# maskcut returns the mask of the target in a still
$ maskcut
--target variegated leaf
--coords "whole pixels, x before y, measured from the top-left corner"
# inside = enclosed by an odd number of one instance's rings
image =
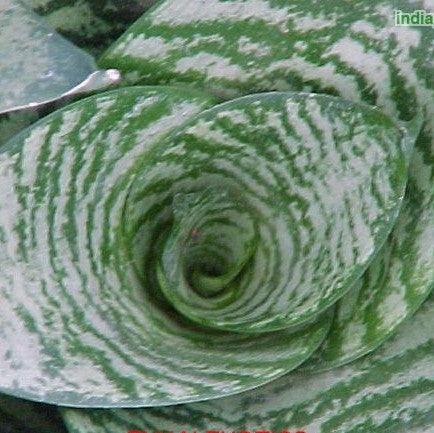
[[[0,248],[6,253],[0,256],[0,330],[3,343],[0,347],[0,389],[7,393],[59,404],[89,406],[149,406],[215,398],[253,388],[296,368],[315,351],[328,333],[332,304],[345,294],[364,271],[393,226],[404,194],[408,162],[415,135],[374,108],[323,95],[276,93],[247,97],[214,107],[189,119],[215,101],[188,89],[136,87],[94,96],[48,116],[7,144],[0,154]]]
[[[377,348],[406,318],[411,317],[431,291],[434,283],[434,132],[434,83],[432,78],[434,67],[434,52],[432,48],[434,33],[432,26],[416,27],[395,26],[395,10],[411,11],[422,9],[433,12],[434,8],[429,2],[418,0],[357,0],[353,1],[223,0],[164,0],[141,18],[104,54],[100,62],[104,67],[118,67],[130,82],[159,83],[173,83],[206,89],[224,98],[265,90],[305,89],[338,95],[353,101],[362,101],[379,106],[386,114],[408,121],[419,111],[423,113],[424,125],[418,141],[410,172],[408,191],[401,215],[389,240],[358,287],[340,302],[332,331],[322,349],[312,361],[311,369],[328,368],[348,362]]]
[[[434,426],[434,296],[431,297],[414,317],[399,328],[399,332],[376,352],[347,365],[326,372],[305,374],[296,371],[257,389],[234,396],[211,401],[170,407],[127,410],[85,410],[63,409],[62,413],[70,433],[117,433],[129,430],[187,432],[221,431],[225,432],[256,431],[326,433],[433,433]]]

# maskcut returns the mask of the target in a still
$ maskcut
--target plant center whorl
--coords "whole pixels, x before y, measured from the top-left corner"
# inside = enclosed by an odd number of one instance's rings
[[[352,106],[333,97],[278,93],[249,97],[205,111],[179,131],[165,138],[145,162],[144,168],[133,184],[126,206],[127,238],[140,273],[147,275],[146,291],[156,289],[183,316],[202,326],[247,333],[259,333],[284,329],[295,329],[309,323],[335,303],[362,274],[371,258],[376,246],[387,234],[403,193],[405,180],[402,175],[405,159],[402,132],[394,123],[374,110]]]
[[[192,295],[198,295],[205,298],[212,298],[220,304],[224,299],[229,300],[235,298],[238,291],[236,279],[240,277],[246,265],[252,257],[255,250],[256,238],[256,233],[253,220],[245,208],[240,197],[233,197],[229,191],[222,189],[207,188],[203,191],[175,195],[173,202],[173,223],[172,230],[166,241],[159,265],[159,283],[170,299],[170,291],[177,291],[181,284],[183,291],[182,297],[188,298]]]

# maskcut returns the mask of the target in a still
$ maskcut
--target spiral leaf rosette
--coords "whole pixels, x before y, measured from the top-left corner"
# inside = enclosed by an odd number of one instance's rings
[[[45,117],[0,148],[0,372],[0,392],[23,398],[90,410],[61,409],[69,433],[117,433],[131,428],[148,431],[269,430],[276,432],[303,429],[308,433],[376,433],[398,428],[416,433],[432,428],[434,411],[433,304],[434,258],[433,122],[434,104],[432,28],[394,26],[393,8],[426,7],[426,2],[396,1],[320,2],[313,11],[312,2],[277,0],[162,0],[132,26],[103,56],[99,66],[121,70],[125,81],[136,85],[88,97]],[[14,406],[6,396],[0,407]]]
[[[204,90],[226,100],[250,93],[274,90],[309,91],[335,95],[356,102],[362,101],[376,106],[393,118],[408,121],[421,113],[423,120],[410,166],[407,190],[397,222],[384,247],[352,290],[338,302],[330,333],[320,351],[316,351],[305,368],[311,371],[339,366],[364,355],[377,348],[396,331],[397,327],[416,312],[433,288],[434,276],[434,233],[432,229],[434,218],[433,166],[434,150],[434,85],[432,80],[434,60],[432,45],[434,31],[431,26],[395,26],[395,11],[420,11],[433,12],[432,6],[422,1],[359,0],[350,2],[340,0],[323,2],[275,0],[210,0],[205,3],[200,0],[163,0],[138,20],[100,59],[100,66],[120,68],[129,83],[175,84]]]
[[[208,108],[214,101],[203,94],[162,87],[135,87],[93,96],[46,117],[7,145],[1,152],[1,227],[3,256],[1,266],[3,353],[0,359],[5,373],[0,381],[2,391],[22,397],[68,405],[109,406],[151,406],[206,399],[235,393],[261,385],[299,366],[321,345],[329,330],[334,304],[347,293],[361,276],[393,227],[405,191],[408,163],[415,135],[410,130],[374,108],[323,95],[296,93],[272,93],[249,96]]]

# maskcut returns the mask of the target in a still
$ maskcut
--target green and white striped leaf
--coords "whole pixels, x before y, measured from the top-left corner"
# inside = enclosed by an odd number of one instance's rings
[[[344,0],[317,2],[313,5],[310,0],[291,1],[283,0],[210,0],[205,3],[200,0],[164,0],[143,16],[100,59],[101,66],[120,68],[130,82],[161,83],[174,83],[206,89],[226,99],[255,91],[308,89],[318,92],[336,94],[353,101],[363,101],[380,107],[386,114],[408,121],[419,111],[423,112],[424,123],[413,158],[407,195],[396,227],[383,251],[366,274],[361,284],[340,303],[330,336],[312,363],[311,369],[328,368],[342,364],[373,350],[392,334],[400,323],[415,312],[431,291],[434,281],[434,170],[434,84],[432,79],[434,59],[432,47],[434,32],[432,27],[395,27],[395,10],[411,11],[421,9],[433,12],[434,8],[428,2],[404,0],[357,0],[349,2]]]
[[[99,90],[119,82],[119,73],[113,70],[105,71],[97,71],[96,65],[92,57],[57,34],[18,0],[2,0],[0,7],[0,144],[6,142],[9,137],[38,118],[38,112],[47,111],[49,104],[58,103],[74,96]]]
[[[325,372],[307,375],[297,372],[291,373],[260,388],[234,396],[211,401],[170,407],[127,410],[89,410],[63,409],[62,413],[70,433],[117,433],[135,429],[144,431],[203,432],[208,430],[223,431],[302,431],[312,433],[432,433],[434,424],[434,295],[413,317],[399,328],[399,332],[376,352],[347,365]]]
[[[7,394],[72,406],[151,406],[207,399],[240,392],[270,381],[297,367],[319,347],[329,330],[332,304],[347,292],[364,271],[394,225],[404,192],[413,134],[374,108],[323,95],[279,93],[251,96],[220,105],[191,117],[215,102],[210,97],[189,90],[136,87],[93,96],[48,116],[7,144],[0,154],[0,249],[6,253],[0,256],[0,329],[2,341],[0,356],[0,389]]]
[[[183,315],[202,325],[239,332],[261,332],[285,329],[311,321],[343,295],[362,274],[394,223],[404,191],[406,169],[411,141],[396,124],[378,110],[322,95],[272,93],[260,96],[250,96],[221,105],[204,113],[184,127],[184,131],[160,144],[165,151],[146,167],[132,188],[124,211],[129,215],[124,236],[137,246],[138,267],[142,265],[143,247],[148,241],[154,218],[167,211],[163,205],[155,210],[149,202],[154,190],[159,192],[158,201],[178,198],[184,209],[174,203],[173,227],[165,237],[158,265],[158,277],[163,293]],[[216,294],[214,283],[220,289]],[[236,284],[231,284],[236,275]]]
[[[40,15],[58,32],[82,48],[96,55],[106,48],[118,37],[147,9],[157,0],[24,0],[34,11]]]

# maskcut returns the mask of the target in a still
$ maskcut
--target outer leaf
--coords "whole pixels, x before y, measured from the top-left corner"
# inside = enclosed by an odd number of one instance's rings
[[[346,366],[318,374],[291,373],[258,389],[234,396],[207,402],[170,407],[129,410],[62,410],[63,415],[70,433],[117,433],[135,429],[147,431],[198,432],[210,430],[223,431],[253,431],[257,430],[286,431],[303,431],[310,433],[432,433],[434,422],[434,295],[413,318],[402,326],[396,336],[384,344],[381,349]]]
[[[144,255],[140,274],[135,273],[130,258],[132,246],[123,244],[125,231],[133,215],[125,211],[125,202],[129,195],[129,186],[137,174],[148,167],[152,143],[214,101],[205,95],[168,88],[134,88],[92,97],[72,105],[47,117],[9,143],[0,155],[0,232],[1,236],[0,269],[1,314],[0,369],[5,373],[0,380],[1,391],[19,396],[61,404],[92,406],[149,405],[211,397],[247,389],[270,380],[299,365],[319,346],[329,329],[329,314],[307,329],[252,338],[239,334],[226,334],[196,329],[181,317],[154,291],[152,267],[146,271]],[[384,144],[391,147],[393,161],[398,165],[389,203],[394,210],[404,183],[404,173],[400,164],[403,154],[400,132],[386,119]],[[162,191],[153,197],[164,204]],[[149,246],[159,243],[158,239],[150,239]],[[148,281],[142,281],[143,268]]]
[[[23,0],[36,12],[45,18],[52,27],[79,46],[95,54],[106,48],[136,19],[156,1],[154,0]]]
[[[407,11],[421,9],[434,11],[427,2],[403,0],[358,0],[349,2],[344,0],[316,2],[314,7],[310,0],[291,1],[283,0],[210,0],[205,4],[200,0],[165,0],[158,4],[133,25],[105,54],[100,62],[104,67],[119,67],[132,82],[161,83],[174,82],[207,89],[225,98],[256,91],[287,89],[307,89],[340,95],[352,101],[363,101],[377,105],[388,114],[408,121],[419,110],[424,113],[424,123],[412,164],[407,196],[396,227],[383,251],[364,277],[361,289],[357,288],[340,303],[332,332],[311,368],[327,368],[347,362],[376,348],[392,333],[400,323],[415,312],[431,291],[434,281],[434,196],[433,183],[434,137],[434,84],[432,79],[434,56],[432,45],[434,31],[432,27],[395,27],[395,9]]]
[[[204,95],[172,88],[143,88],[137,87],[92,97],[52,114],[9,143],[0,154],[0,249],[6,253],[0,257],[0,325],[3,343],[0,354],[0,389],[7,393],[60,404],[90,406],[125,406],[156,405],[207,399],[252,388],[292,370],[312,354],[329,330],[330,314],[320,314],[348,290],[363,271],[391,229],[404,193],[410,140],[405,130],[375,108],[352,104],[337,98],[304,94],[267,94],[233,101],[200,114],[171,136],[163,136],[214,101]],[[232,334],[194,325],[183,316],[217,328],[236,330]],[[227,262],[219,261],[219,251],[226,251]],[[190,278],[191,286],[176,283]],[[219,293],[204,294],[210,287]],[[276,333],[263,332],[284,328]]]
[[[38,17],[26,9],[18,0],[2,0],[0,7],[0,115],[1,129],[0,144],[5,141],[18,130],[34,121],[37,116],[38,109],[47,109],[47,105],[56,101],[79,94],[95,91],[117,82],[120,74],[116,71],[97,71],[93,58],[77,48],[47,27]]]

